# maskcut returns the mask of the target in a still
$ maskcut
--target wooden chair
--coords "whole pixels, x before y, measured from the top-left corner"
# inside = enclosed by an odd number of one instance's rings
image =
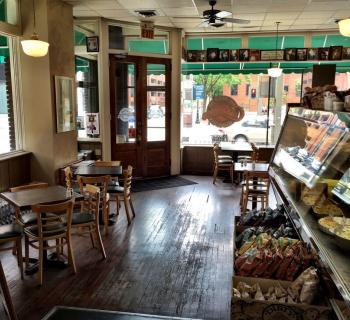
[[[118,192],[114,193],[116,194],[117,204],[117,215],[119,215],[120,203],[120,202],[124,202],[124,204],[127,220],[130,225],[131,221],[129,209],[130,206],[132,213],[134,219],[135,215],[135,212],[131,197],[132,172],[133,168],[129,165],[126,170],[123,170],[123,178],[124,180],[123,185],[124,186],[119,188]]]
[[[32,210],[37,216],[37,225],[29,226],[24,228],[24,232],[29,240],[29,245],[38,250],[39,252],[39,270],[38,275],[40,286],[43,282],[43,267],[44,251],[55,248],[58,255],[60,251],[65,246],[67,246],[68,260],[74,274],[76,273],[76,269],[72,247],[71,240],[71,225],[74,202],[74,198],[67,201],[55,204],[40,205],[40,204],[32,206]],[[55,245],[50,245],[48,241],[55,240]],[[49,215],[46,213],[52,213]]]
[[[264,209],[268,206],[269,190],[270,184],[270,178],[268,172],[255,172],[247,171],[244,173],[245,177],[245,183],[242,187],[242,212],[245,212],[247,209],[248,201],[257,202],[255,203],[261,202],[261,208]]]
[[[0,287],[2,292],[2,296],[0,293],[0,298],[2,298],[4,307],[5,307],[5,311],[7,314],[10,320],[18,320],[13,304],[9,289],[7,283],[1,261],[0,262]]]
[[[227,159],[219,159],[219,149],[218,145],[214,145],[213,149],[214,153],[214,167],[213,180],[213,184],[215,184],[217,177],[219,171],[225,171],[229,172],[232,183],[233,183],[233,160]]]
[[[220,160],[233,160],[232,156],[228,155],[225,155],[219,154],[219,152],[218,152],[218,158]],[[220,148],[219,143],[214,143],[213,147],[216,147],[218,150],[219,151],[220,151]]]
[[[80,191],[80,193],[84,194],[84,189],[87,184],[93,185],[98,187],[100,190],[100,210],[102,214],[102,219],[104,224],[104,228],[105,234],[108,234],[108,224],[110,208],[110,197],[108,193],[108,185],[110,181],[110,176],[106,175],[104,176],[91,177],[81,176],[77,176],[77,180],[79,185]]]
[[[21,227],[16,223],[12,223],[14,224],[0,226],[0,245],[11,242],[14,244],[10,247],[2,247],[1,246],[0,251],[4,251],[11,250],[15,253],[16,252],[18,266],[19,266],[21,277],[22,280],[23,278],[23,269],[22,246],[22,232]]]
[[[84,186],[84,199],[81,203],[81,212],[74,212],[72,218],[72,228],[89,229],[84,233],[89,233],[93,248],[95,247],[94,236],[95,234],[102,253],[103,259],[106,259],[106,255],[100,232],[99,228],[100,198],[100,191],[99,187],[88,184]]]

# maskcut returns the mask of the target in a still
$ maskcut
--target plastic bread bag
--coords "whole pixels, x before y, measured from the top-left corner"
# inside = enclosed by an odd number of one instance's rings
[[[282,287],[280,283],[278,283],[278,284],[275,288],[275,292],[276,296],[278,299],[283,297],[287,297],[287,295],[288,295],[286,290]]]
[[[246,299],[250,298],[250,294],[252,290],[252,287],[247,284],[243,282],[239,282],[237,286],[237,288],[241,295],[241,298]]]
[[[235,288],[233,288],[233,297],[237,298],[241,298],[241,294],[239,290]]]
[[[290,286],[287,291],[290,296],[296,301],[298,301],[302,290],[305,283],[308,282],[318,283],[319,281],[317,273],[317,271],[314,267],[310,267],[300,274],[300,275]],[[310,299],[309,296],[309,290],[313,288],[309,283],[304,290],[303,295],[303,300],[306,299]]]
[[[265,299],[259,284],[257,283],[254,285],[255,289],[255,293],[254,298],[255,300],[264,301]]]
[[[300,297],[299,298],[301,303],[309,304],[313,304],[312,303],[318,290],[318,286],[319,282],[318,278],[308,281],[306,281],[303,286],[300,293]]]
[[[255,227],[251,227],[246,229],[240,234],[236,237],[236,241],[235,241],[237,248],[239,248],[246,242],[251,239],[251,238],[255,233]]]

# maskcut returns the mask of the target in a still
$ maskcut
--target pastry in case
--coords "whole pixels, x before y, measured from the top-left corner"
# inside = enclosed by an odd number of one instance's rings
[[[329,199],[327,199],[323,201],[318,201],[313,207],[312,205],[313,212],[318,216],[330,216],[328,215],[335,216],[339,216],[339,217],[343,216],[343,213],[341,209]]]

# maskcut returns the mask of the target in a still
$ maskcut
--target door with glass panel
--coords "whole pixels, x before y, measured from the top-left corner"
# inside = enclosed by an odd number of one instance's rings
[[[112,160],[121,160],[124,166],[131,164],[135,169],[135,175],[141,177],[164,176],[170,174],[170,73],[170,61],[165,59],[138,57],[129,57],[121,59],[111,55],[110,62],[111,106],[111,142]]]

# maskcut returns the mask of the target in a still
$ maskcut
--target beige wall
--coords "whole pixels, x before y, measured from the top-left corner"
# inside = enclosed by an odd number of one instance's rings
[[[54,75],[74,77],[73,25],[72,7],[58,0],[36,0],[37,31],[39,38],[50,43],[49,54],[41,58],[33,58],[26,55],[21,50],[20,63],[23,111],[24,115],[24,149],[33,153],[31,166],[32,174],[32,180],[46,181],[52,184],[55,183],[55,172],[57,168],[76,159],[77,141],[75,131],[67,133],[56,134],[54,94]],[[21,0],[21,14],[24,39],[29,38],[33,31],[32,0]]]

